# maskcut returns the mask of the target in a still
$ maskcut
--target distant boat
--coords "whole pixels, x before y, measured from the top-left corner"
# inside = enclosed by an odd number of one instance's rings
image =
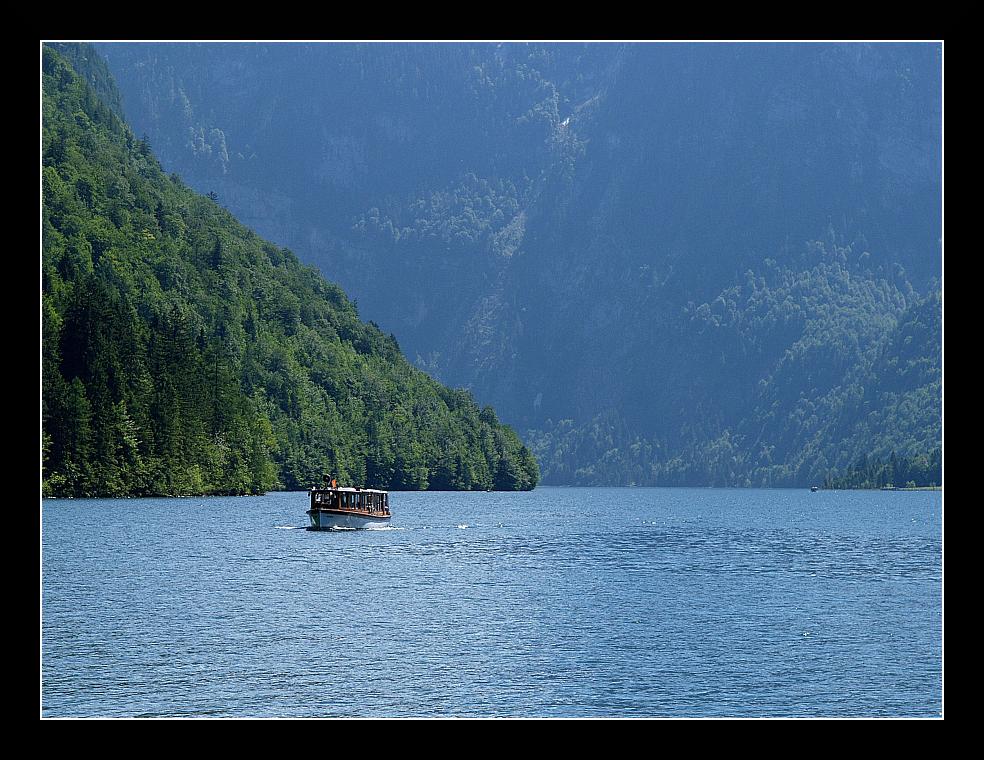
[[[811,492],[817,492],[819,489],[819,487],[814,485],[815,486],[811,486]]]
[[[309,491],[310,507],[307,513],[310,520],[309,530],[348,529],[357,529],[388,524],[391,517],[388,500],[388,492],[380,490],[348,487],[313,488]]]

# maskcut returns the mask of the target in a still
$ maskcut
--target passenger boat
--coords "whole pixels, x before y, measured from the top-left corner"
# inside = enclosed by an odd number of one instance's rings
[[[313,488],[309,491],[310,507],[307,513],[310,518],[310,530],[357,529],[388,524],[391,517],[388,500],[388,492],[374,489],[346,487],[328,487],[324,488]]]

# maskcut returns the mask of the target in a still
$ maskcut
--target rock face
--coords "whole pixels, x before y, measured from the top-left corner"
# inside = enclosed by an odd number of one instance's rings
[[[927,44],[333,45],[101,44],[137,133],[145,132],[165,165],[202,192],[211,191],[244,222],[320,267],[358,300],[361,313],[395,334],[417,364],[447,383],[469,387],[536,442],[547,482],[794,483],[852,463],[873,434],[885,451],[915,454],[938,445],[939,396],[927,391],[933,423],[916,434],[902,431],[885,410],[861,411],[888,398],[877,385],[901,318],[933,295],[941,269],[941,50]],[[820,414],[848,414],[856,414],[838,440]],[[927,366],[939,369],[939,354],[928,341]],[[876,434],[859,432],[875,418],[885,424]]]

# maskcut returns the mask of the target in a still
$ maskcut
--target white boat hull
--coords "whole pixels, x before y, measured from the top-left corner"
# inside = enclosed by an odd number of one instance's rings
[[[389,525],[390,518],[337,513],[318,510],[313,510],[308,513],[310,521],[309,529],[314,530],[351,529],[362,529]]]

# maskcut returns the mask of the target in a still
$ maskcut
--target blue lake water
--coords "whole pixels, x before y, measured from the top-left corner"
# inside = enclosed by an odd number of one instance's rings
[[[274,493],[262,497],[113,500],[44,500],[42,506],[42,716],[940,716],[942,709],[942,500],[940,492],[818,492],[795,490],[593,489],[540,488],[530,493],[393,493],[393,525],[381,530],[314,532],[306,530],[306,493]]]

